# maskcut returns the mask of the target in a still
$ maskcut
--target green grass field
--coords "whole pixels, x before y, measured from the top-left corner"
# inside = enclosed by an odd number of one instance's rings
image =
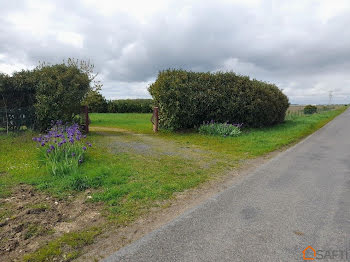
[[[141,133],[152,133],[152,124],[150,121],[152,114],[130,113],[119,113],[121,114],[113,113],[90,113],[89,116],[93,126],[108,127],[115,127]]]
[[[118,151],[118,144],[124,145],[129,143],[144,146],[153,143],[141,141],[139,136],[118,131],[91,132],[88,139],[93,145],[87,156],[85,163],[81,167],[81,173],[75,176],[55,177],[47,175],[45,167],[40,165],[37,159],[37,150],[35,144],[31,139],[35,134],[27,131],[17,135],[0,135],[0,196],[6,196],[11,192],[11,188],[20,183],[27,183],[49,193],[63,196],[68,192],[72,193],[81,191],[91,188],[97,189],[93,199],[105,202],[120,221],[131,220],[139,205],[147,205],[152,201],[170,198],[173,193],[195,186],[208,179],[219,170],[224,170],[236,166],[239,161],[260,156],[297,141],[321,127],[344,110],[340,109],[298,118],[270,128],[244,130],[243,134],[239,138],[207,136],[196,133],[174,133],[163,131],[153,135],[146,135],[152,131],[149,122],[150,114],[91,114],[92,126],[101,126],[121,128],[154,139],[159,148],[166,148],[172,144],[168,154],[159,153],[150,152],[146,154],[128,148]],[[178,148],[188,148],[189,157],[181,157],[182,152],[176,152]],[[211,161],[217,163],[205,168],[200,167]]]
[[[156,134],[152,134],[150,119],[151,114],[90,114],[92,131],[88,137],[93,146],[87,155],[86,161],[82,165],[78,174],[62,177],[55,177],[48,175],[45,167],[40,165],[37,158],[37,149],[32,139],[35,134],[28,131],[13,135],[0,134],[0,198],[8,197],[18,184],[26,183],[48,194],[64,198],[69,194],[74,195],[86,190],[92,190],[92,202],[103,203],[108,217],[113,223],[118,225],[130,223],[152,207],[162,205],[162,201],[173,197],[174,193],[195,187],[204,182],[225,174],[232,169],[241,165],[246,160],[260,156],[295,142],[317,130],[346,109],[343,107],[338,109],[308,116],[301,116],[274,127],[259,129],[245,129],[242,135],[238,137],[218,137],[201,135],[195,132],[185,133],[176,133],[161,131]],[[27,261],[45,261],[35,258],[48,251],[50,257],[56,252],[51,245],[50,250],[42,249],[32,255],[33,260]],[[5,217],[0,205],[0,222]]]
[[[187,144],[199,146],[204,149],[219,153],[234,159],[239,158],[254,157],[262,155],[280,148],[296,141],[310,134],[328,122],[347,108],[345,107],[340,107],[335,110],[322,112],[322,113],[311,115],[302,115],[286,121],[279,125],[273,127],[254,129],[246,129],[241,136],[232,138],[226,137],[227,138],[202,135],[195,132],[170,132],[162,130],[158,133],[153,135],[160,138]],[[112,127],[124,129],[131,132],[146,134],[152,134],[152,125],[150,122],[151,114],[107,114],[90,114],[92,128],[97,127]]]

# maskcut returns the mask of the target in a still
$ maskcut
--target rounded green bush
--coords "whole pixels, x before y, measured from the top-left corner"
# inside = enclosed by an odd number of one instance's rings
[[[51,120],[62,120],[64,123],[69,122],[80,122],[81,103],[86,96],[89,90],[94,90],[98,84],[94,83],[93,65],[88,62],[71,59],[67,59],[69,61],[53,65],[42,63],[33,70],[22,71],[13,73],[11,76],[0,73],[0,127],[6,126],[13,130],[19,130],[24,124],[28,128],[33,128],[40,131],[44,131],[51,126]],[[5,121],[8,112],[12,113],[14,119]]]
[[[304,107],[304,114],[313,114],[317,112],[317,107],[312,105],[308,105]]]
[[[192,72],[181,70],[166,70],[160,72],[156,81],[149,87],[149,91],[153,97],[155,105],[159,107],[159,120],[160,127],[176,130],[177,129],[198,127],[205,121],[209,121],[213,120],[217,122],[243,123],[247,126],[256,127],[270,126],[284,121],[286,111],[289,106],[288,98],[275,85],[255,80],[250,79],[246,76],[241,76],[231,72],[204,73]]]

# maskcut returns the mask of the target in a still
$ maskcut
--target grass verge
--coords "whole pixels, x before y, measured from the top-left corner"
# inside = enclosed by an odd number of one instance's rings
[[[298,141],[314,132],[326,124],[347,109],[347,107],[343,107],[336,110],[310,115],[304,115],[291,120],[288,120],[281,124],[271,127],[252,129],[245,129],[241,135],[237,137],[231,138],[216,137],[197,134],[198,133],[173,133],[161,132],[159,135],[164,138],[196,145],[206,149],[211,150],[230,157],[233,159],[251,157],[257,157]]]

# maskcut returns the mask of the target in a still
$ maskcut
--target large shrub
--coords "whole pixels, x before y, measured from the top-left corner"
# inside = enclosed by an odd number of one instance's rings
[[[27,70],[23,70],[19,72],[14,72],[12,76],[0,73],[0,106],[6,106],[9,108],[20,108],[33,106],[35,99],[35,88],[37,81],[35,76],[32,71]]]
[[[98,82],[94,82],[93,66],[88,62],[68,59],[68,62],[54,65],[41,64],[35,69],[26,71],[16,72],[11,76],[0,74],[0,127],[5,127],[10,130],[18,129],[23,125],[43,131],[50,127],[51,120],[55,120],[59,119],[65,122],[79,122],[79,116],[81,108],[81,103],[89,91],[96,90],[101,86]]]
[[[21,126],[34,127],[35,118],[34,109],[33,105],[35,100],[35,93],[36,79],[31,71],[22,70],[22,71],[13,73],[12,76],[0,73],[0,127],[5,128],[8,130],[19,130]]]
[[[90,81],[88,75],[83,72],[76,67],[71,65],[61,64],[57,64],[59,65],[45,66],[35,72],[38,78],[36,89],[36,95],[35,110],[38,130],[44,130],[50,127],[51,120],[55,120],[59,119],[66,123],[74,121],[80,115],[81,104],[90,86]]]
[[[289,105],[288,98],[275,85],[255,80],[250,80],[249,77],[237,75],[232,72],[204,73],[190,72],[182,70],[167,70],[159,73],[157,80],[149,87],[149,91],[153,97],[155,105],[159,106],[160,116],[160,126],[164,128],[174,129],[191,128],[198,126],[205,121],[215,120],[217,122],[243,123],[247,126],[258,127],[273,125],[284,121],[286,111]]]

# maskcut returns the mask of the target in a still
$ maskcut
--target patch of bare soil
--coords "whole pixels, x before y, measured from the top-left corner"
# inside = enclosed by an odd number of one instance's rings
[[[114,228],[107,230],[96,239],[95,243],[84,249],[82,253],[84,254],[75,261],[98,261],[112,254],[121,248],[139,239],[148,233],[156,229],[169,222],[186,211],[200,204],[206,200],[231,186],[238,177],[252,172],[258,167],[269,160],[271,158],[285,149],[282,149],[269,154],[263,157],[257,158],[252,160],[248,160],[238,168],[217,179],[205,183],[194,189],[191,189],[181,193],[176,194],[174,198],[165,202],[159,207],[155,208],[130,225],[124,227]]]
[[[0,199],[0,209],[1,213],[6,215],[0,220],[0,261],[19,261],[23,255],[34,251],[46,242],[56,238],[65,233],[79,230],[103,223],[103,218],[100,212],[101,208],[95,204],[87,202],[88,197],[87,193],[82,194],[74,197],[70,196],[65,200],[54,198],[37,191],[28,185],[21,185],[14,189],[12,195],[5,199]]]
[[[187,159],[193,159],[197,160],[203,158],[208,152],[197,147],[193,145],[189,146],[184,146],[172,141],[153,136],[146,134],[136,134],[122,129],[105,127],[93,127],[91,129],[99,134],[104,135],[109,138],[109,145],[114,153],[128,152],[145,155],[162,156],[162,155],[175,156]]]

